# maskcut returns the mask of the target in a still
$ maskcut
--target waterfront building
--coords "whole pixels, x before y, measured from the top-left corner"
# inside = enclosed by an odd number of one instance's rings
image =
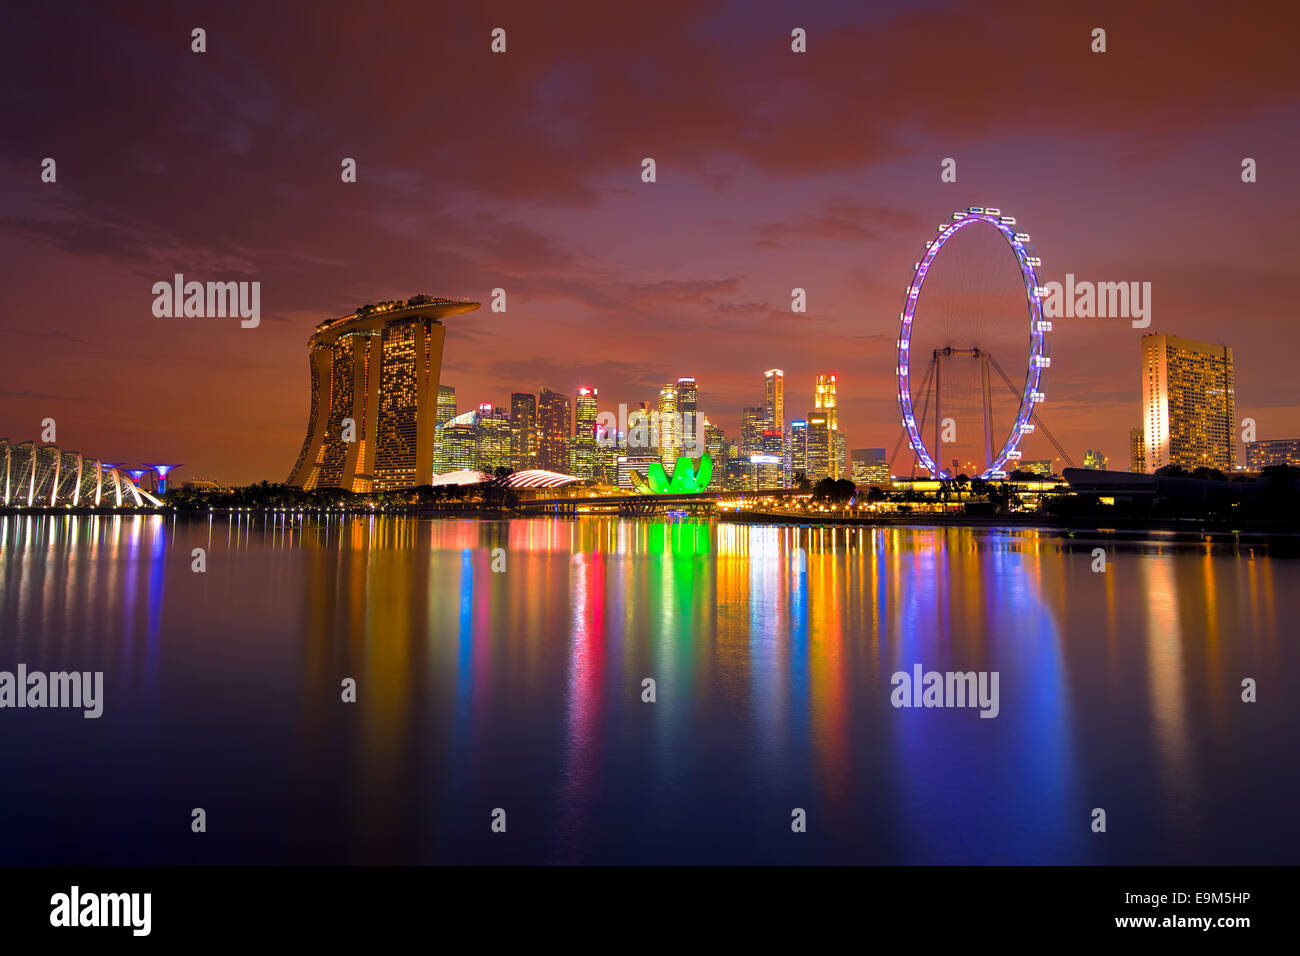
[[[851,478],[856,484],[877,485],[888,484],[890,477],[884,448],[868,448],[852,450],[850,474]]]
[[[1283,465],[1300,466],[1300,439],[1279,439],[1250,442],[1246,444],[1246,466],[1253,471],[1258,471],[1266,467]]]
[[[1142,405],[1144,445],[1144,471],[1151,472],[1170,464],[1190,470],[1204,466],[1230,472],[1236,461],[1235,424],[1235,375],[1232,349],[1164,334],[1142,336],[1141,343]]]
[[[341,488],[359,492],[410,487],[430,481],[433,472],[436,411],[445,328],[441,319],[477,309],[480,303],[419,295],[409,299],[364,306],[348,316],[320,323],[309,339],[310,409],[306,436],[287,483],[304,488]]]
[[[828,437],[828,462],[825,476],[839,479],[841,472],[841,464],[844,460],[846,443],[841,441],[838,434],[838,410],[837,377],[833,374],[826,373],[817,376],[814,397],[814,409],[824,415]],[[811,424],[811,414],[809,420]]]

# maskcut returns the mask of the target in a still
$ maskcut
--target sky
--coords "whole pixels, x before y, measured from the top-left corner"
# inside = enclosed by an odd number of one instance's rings
[[[817,373],[836,373],[848,447],[892,447],[899,436],[894,347],[904,295],[923,244],[957,208],[995,205],[1032,235],[1042,280],[1151,282],[1151,326],[1136,330],[1127,319],[1061,319],[1054,324],[1043,418],[1075,458],[1095,447],[1126,469],[1128,429],[1139,424],[1139,337],[1162,331],[1234,348],[1238,418],[1254,418],[1259,438],[1300,437],[1297,331],[1300,78],[1293,51],[1300,15],[1294,4],[929,2],[388,3],[364,3],[8,4],[0,15],[0,262],[0,437],[32,441],[53,417],[60,446],[114,462],[182,461],[181,475],[235,483],[286,478],[302,444],[309,410],[307,339],[316,324],[370,302],[426,294],[477,299],[485,308],[449,319],[441,382],[455,386],[460,407],[509,403],[510,392],[598,386],[602,410],[653,398],[663,383],[694,375],[703,412],[735,436],[742,406],[762,404],[764,369],[785,370],[787,419],[804,416]],[[262,320],[155,317],[153,285],[178,273],[191,280],[260,282]],[[506,289],[506,313],[487,309],[493,288]],[[341,182],[342,159],[356,159],[357,183]],[[793,288],[807,290],[807,312],[791,312]],[[193,28],[206,30],[206,53],[191,51]],[[806,30],[807,53],[791,51],[794,28]],[[940,181],[943,159],[956,160],[956,182]],[[496,27],[506,30],[506,53],[490,51]],[[1244,158],[1256,160],[1257,182],[1242,182]],[[642,182],[643,158],[655,159],[656,182]],[[1106,52],[1092,52],[1094,28],[1105,29]],[[56,181],[42,182],[43,159],[55,159]],[[1025,458],[1052,456],[1034,437]]]

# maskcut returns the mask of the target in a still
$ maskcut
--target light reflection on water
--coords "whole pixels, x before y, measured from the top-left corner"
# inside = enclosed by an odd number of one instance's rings
[[[1297,656],[1288,623],[1300,605],[1300,563],[1249,551],[1155,540],[1112,549],[1106,574],[1092,573],[1092,546],[1029,530],[933,528],[779,528],[678,521],[534,518],[497,522],[395,518],[312,519],[247,516],[209,520],[126,517],[0,517],[0,669],[104,670],[106,708],[98,722],[59,711],[0,710],[0,757],[11,785],[0,791],[0,862],[787,862],[1296,863],[1300,841],[1289,817],[1300,791],[1292,744],[1300,725],[1293,699]],[[1001,696],[996,720],[969,710],[891,708],[889,675],[919,663],[927,670],[998,671]],[[189,833],[189,810],[205,807],[211,833]],[[1259,703],[1239,701],[1244,676],[1260,681]],[[1107,809],[1108,833],[1090,832],[1092,808]],[[807,810],[809,833],[790,833],[794,807]],[[341,681],[356,678],[358,703],[340,702]],[[207,573],[191,572],[192,548],[207,549]],[[507,834],[490,832],[492,810],[507,810]],[[656,702],[642,702],[644,678],[655,679]]]

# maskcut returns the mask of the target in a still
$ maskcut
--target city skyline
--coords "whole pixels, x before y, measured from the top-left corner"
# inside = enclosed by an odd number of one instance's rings
[[[840,424],[856,445],[893,445],[892,355],[900,295],[933,224],[967,202],[996,202],[1029,224],[1043,259],[1041,278],[1151,282],[1152,326],[1135,330],[1126,319],[1059,320],[1047,415],[1064,444],[1121,459],[1141,405],[1131,386],[1139,336],[1161,332],[1235,348],[1239,415],[1255,418],[1262,439],[1300,434],[1300,402],[1276,342],[1295,322],[1291,290],[1300,274],[1287,240],[1300,198],[1285,169],[1300,134],[1300,91],[1283,30],[1267,31],[1191,5],[1176,18],[1117,6],[1088,13],[950,3],[941,15],[886,6],[849,25],[846,4],[805,11],[758,3],[720,32],[715,11],[670,3],[648,28],[630,11],[594,10],[564,27],[525,4],[492,12],[512,22],[512,52],[491,58],[488,13],[468,9],[449,22],[409,10],[385,50],[390,70],[337,74],[369,14],[286,5],[271,11],[203,10],[213,42],[203,57],[187,51],[192,12],[159,7],[146,28],[116,24],[109,13],[18,9],[6,58],[16,69],[9,133],[0,147],[4,252],[11,265],[0,433],[17,442],[37,437],[42,418],[59,421],[60,443],[135,462],[161,455],[188,463],[184,472],[232,483],[284,477],[309,411],[301,385],[301,339],[322,317],[374,295],[425,289],[486,303],[476,316],[449,328],[443,376],[480,400],[508,408],[509,382],[544,381],[565,394],[597,381],[605,405],[634,404],[686,371],[708,385],[712,415],[731,431],[755,397],[752,374],[780,365],[788,380],[785,408],[804,413],[815,374],[834,371],[843,385]],[[262,323],[153,316],[151,285],[174,274],[262,283]],[[972,36],[1019,51],[1043,87],[1031,136],[1024,127],[1008,73],[963,72],[954,53]],[[1115,36],[1157,34],[1163,45],[1138,51],[1122,42],[1095,56],[1085,42],[1095,17]],[[98,37],[116,28],[133,65],[108,67]],[[432,59],[462,95],[444,98],[413,67]],[[809,53],[801,59],[788,51],[792,18],[809,32]],[[160,95],[158,79],[180,68],[189,83]],[[1258,161],[1258,182],[1241,182],[1243,156]],[[643,157],[657,160],[657,182],[640,182]],[[40,181],[42,158],[58,161],[57,182]],[[355,158],[357,182],[340,182],[339,162]],[[807,291],[808,312],[790,311],[793,288]],[[957,159],[956,183],[939,179],[944,158]],[[506,290],[506,312],[488,308],[495,288]],[[234,113],[212,106],[234,96],[248,106]],[[105,101],[87,109],[84,89],[102,89]],[[103,140],[125,144],[119,151],[88,150]],[[910,62],[929,63],[920,85]]]

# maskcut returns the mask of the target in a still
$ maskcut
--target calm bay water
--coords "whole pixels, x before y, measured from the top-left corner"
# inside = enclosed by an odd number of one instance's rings
[[[1152,540],[1112,550],[1107,573],[1093,573],[1092,543],[1032,531],[958,528],[802,529],[616,519],[423,520],[419,519],[0,517],[0,670],[103,670],[105,707],[98,721],[69,710],[0,709],[0,863],[427,862],[1300,863],[1296,618],[1300,609],[1300,562],[1250,551]],[[927,670],[998,671],[1001,712],[992,720],[971,709],[894,709],[889,676],[919,663]],[[1258,703],[1240,702],[1244,677],[1259,681]],[[791,809],[807,811],[808,833],[791,833]],[[341,702],[341,681],[356,678],[358,702]],[[207,811],[207,833],[190,831],[194,807]],[[206,548],[207,572],[192,572],[192,548]],[[1089,829],[1095,807],[1107,810],[1107,833]],[[490,832],[493,809],[506,810],[507,833]],[[656,703],[641,701],[644,677],[656,680]],[[503,548],[505,571],[493,572],[493,548]]]

